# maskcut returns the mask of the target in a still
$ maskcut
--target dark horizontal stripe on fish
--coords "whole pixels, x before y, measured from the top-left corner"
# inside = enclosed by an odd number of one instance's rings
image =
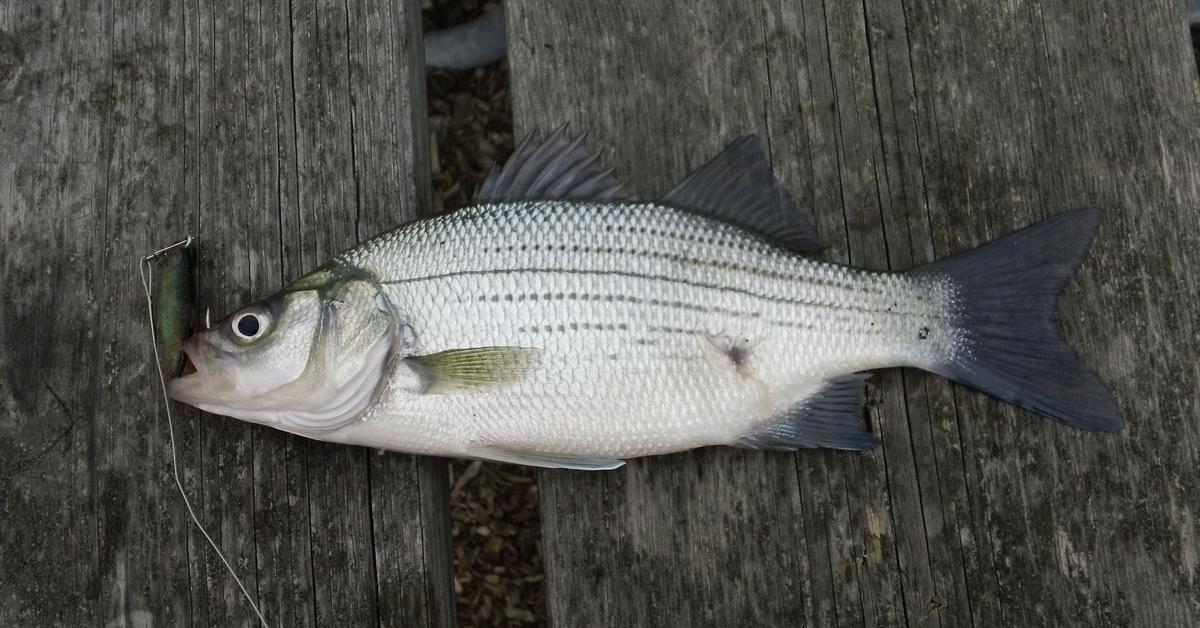
[[[535,334],[586,331],[608,332],[615,331],[632,331],[634,335],[632,339],[634,343],[644,346],[658,346],[658,341],[651,338],[640,337],[635,334],[644,333],[670,335],[698,335],[706,333],[697,328],[689,328],[651,325],[643,327],[636,325],[632,326],[626,323],[573,322],[567,323],[522,325],[516,328],[516,332]]]
[[[629,329],[629,325],[625,323],[574,322],[568,323],[537,324],[518,326],[517,333],[565,332],[568,331],[625,331]]]
[[[398,285],[468,276],[523,274],[556,274],[598,276],[614,276],[669,283],[742,295],[766,301],[795,306],[804,306],[869,313],[883,312],[887,311],[790,298],[759,294],[751,291],[738,288],[663,276],[614,270],[545,269],[531,268],[510,268],[490,270],[467,270],[403,279],[378,281],[383,285]],[[908,315],[925,316],[925,314],[892,312],[897,315]]]
[[[458,302],[463,303],[471,301],[488,302],[563,301],[586,301],[612,303],[626,303],[700,312],[721,314],[737,318],[757,319],[762,317],[762,313],[757,311],[750,312],[730,309],[717,306],[705,306],[679,300],[670,301],[656,298],[645,299],[635,296],[620,294],[599,294],[572,292],[539,293],[529,292],[530,293],[481,294],[475,297],[461,296]]]
[[[801,273],[780,272],[760,265],[741,264],[736,262],[716,260],[666,252],[621,246],[569,244],[548,244],[536,242],[500,246],[484,247],[485,252],[490,249],[493,253],[501,253],[554,251],[584,254],[642,257],[736,272],[742,272],[766,278],[787,281],[804,281],[820,286],[832,287],[872,294],[883,294],[884,288],[868,283],[856,285],[852,282]],[[725,245],[725,241],[699,243],[717,246]],[[835,268],[833,265],[821,264],[822,267]],[[734,250],[733,246],[727,246],[726,250]]]
[[[586,220],[575,223],[562,219],[571,215],[564,212],[569,206],[558,202],[535,207],[553,218],[557,218],[566,226],[591,230],[603,225],[603,232],[665,238],[691,250],[697,245],[712,246],[723,252],[738,253],[756,252],[766,255],[779,253],[777,247],[725,224],[714,230],[695,223],[696,216],[679,216],[680,220],[657,227],[646,225],[625,225],[613,219],[623,214],[642,213],[653,221],[660,219],[660,212],[681,213],[677,209],[662,205],[642,203],[597,204],[588,211]],[[807,281],[817,285],[851,289],[868,294],[884,294],[885,287],[867,283],[860,285],[829,279],[775,271],[765,266],[713,260],[672,253],[621,246],[589,246],[576,243],[560,243],[530,242],[517,245],[497,246],[491,247],[494,252],[524,250],[627,255],[654,258],[755,274],[773,279]],[[494,218],[507,215],[506,204],[490,205]],[[531,208],[536,206],[527,203],[517,203],[518,207]],[[833,264],[816,263],[821,266],[836,268]]]
[[[735,318],[762,319],[762,313],[758,311],[749,312],[714,306],[705,306],[677,300],[671,301],[653,298],[645,299],[634,296],[621,294],[566,292],[483,294],[476,296],[460,296],[459,303],[465,303],[473,301],[484,302],[502,302],[571,301],[585,301],[611,303],[625,303],[691,311],[727,315]],[[812,330],[816,325],[778,319],[765,319],[770,326]],[[571,323],[571,330],[578,329],[577,324]],[[526,332],[526,327],[519,327],[518,332]],[[843,322],[843,317],[838,317],[837,322]],[[531,331],[537,331],[538,327],[534,325]],[[593,329],[601,329],[598,325]]]

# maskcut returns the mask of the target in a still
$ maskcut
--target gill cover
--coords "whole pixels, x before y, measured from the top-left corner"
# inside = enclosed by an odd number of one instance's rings
[[[332,432],[353,421],[371,406],[385,386],[399,347],[399,324],[387,299],[374,280],[362,272],[332,264],[303,277],[266,300],[243,308],[211,328],[193,336],[184,348],[196,371],[169,382],[169,393],[175,399],[207,411],[314,437]]]

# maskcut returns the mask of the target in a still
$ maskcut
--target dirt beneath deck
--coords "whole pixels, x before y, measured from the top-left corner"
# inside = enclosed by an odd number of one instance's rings
[[[514,465],[452,461],[450,478],[457,620],[460,627],[509,626],[546,626],[538,489],[532,470]],[[507,61],[502,61],[485,67],[463,72],[430,70],[427,76],[428,106],[433,157],[433,196],[436,211],[449,211],[466,205],[491,165],[506,160],[514,145]],[[480,14],[490,3],[468,0],[464,2],[427,2],[423,10],[425,32],[458,24]]]

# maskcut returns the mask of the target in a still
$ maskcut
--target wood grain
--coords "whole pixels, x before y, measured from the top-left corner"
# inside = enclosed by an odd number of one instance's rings
[[[255,617],[224,568],[189,521],[172,481],[166,426],[153,364],[137,266],[139,256],[189,233],[199,236],[199,299],[218,315],[271,292],[333,253],[430,208],[419,7],[412,3],[306,0],[289,3],[217,3],[117,0],[96,3],[0,1],[0,29],[7,37],[0,97],[0,227],[6,248],[0,264],[6,296],[0,311],[0,625],[252,625]],[[453,625],[446,475],[442,461],[330,446],[177,407],[176,426],[184,484],[201,518],[274,625]]]
[[[1088,6],[924,0],[893,2],[780,1],[663,3],[512,0],[507,15],[517,134],[567,123],[592,130],[591,141],[646,196],[658,193],[741,134],[757,133],[766,140],[776,173],[830,245],[826,258],[860,267],[903,270],[971,247],[1062,210],[1093,204],[1108,210],[1093,252],[1061,301],[1060,320],[1067,338],[1114,389],[1129,426],[1117,435],[1077,432],[919,371],[880,372],[869,389],[869,417],[884,446],[866,453],[765,453],[715,449],[633,462],[612,474],[541,473],[549,613],[554,626],[743,625],[1196,625],[1200,618],[1199,480],[1194,470],[1200,456],[1200,325],[1193,308],[1200,285],[1199,87],[1178,6],[1168,0]]]

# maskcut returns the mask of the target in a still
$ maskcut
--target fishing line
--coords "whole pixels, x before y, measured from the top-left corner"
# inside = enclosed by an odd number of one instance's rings
[[[151,343],[166,411],[174,479],[191,520],[213,549],[237,584],[246,599],[260,620],[263,626],[270,627],[263,614],[232,566],[213,539],[206,530],[196,515],[180,479],[170,400],[167,393],[166,382],[160,358],[154,316],[154,305],[152,296],[153,274],[153,260],[178,247],[188,248],[194,240],[190,234],[187,239],[168,246],[142,258],[139,264],[139,272],[145,293],[150,323]]]

